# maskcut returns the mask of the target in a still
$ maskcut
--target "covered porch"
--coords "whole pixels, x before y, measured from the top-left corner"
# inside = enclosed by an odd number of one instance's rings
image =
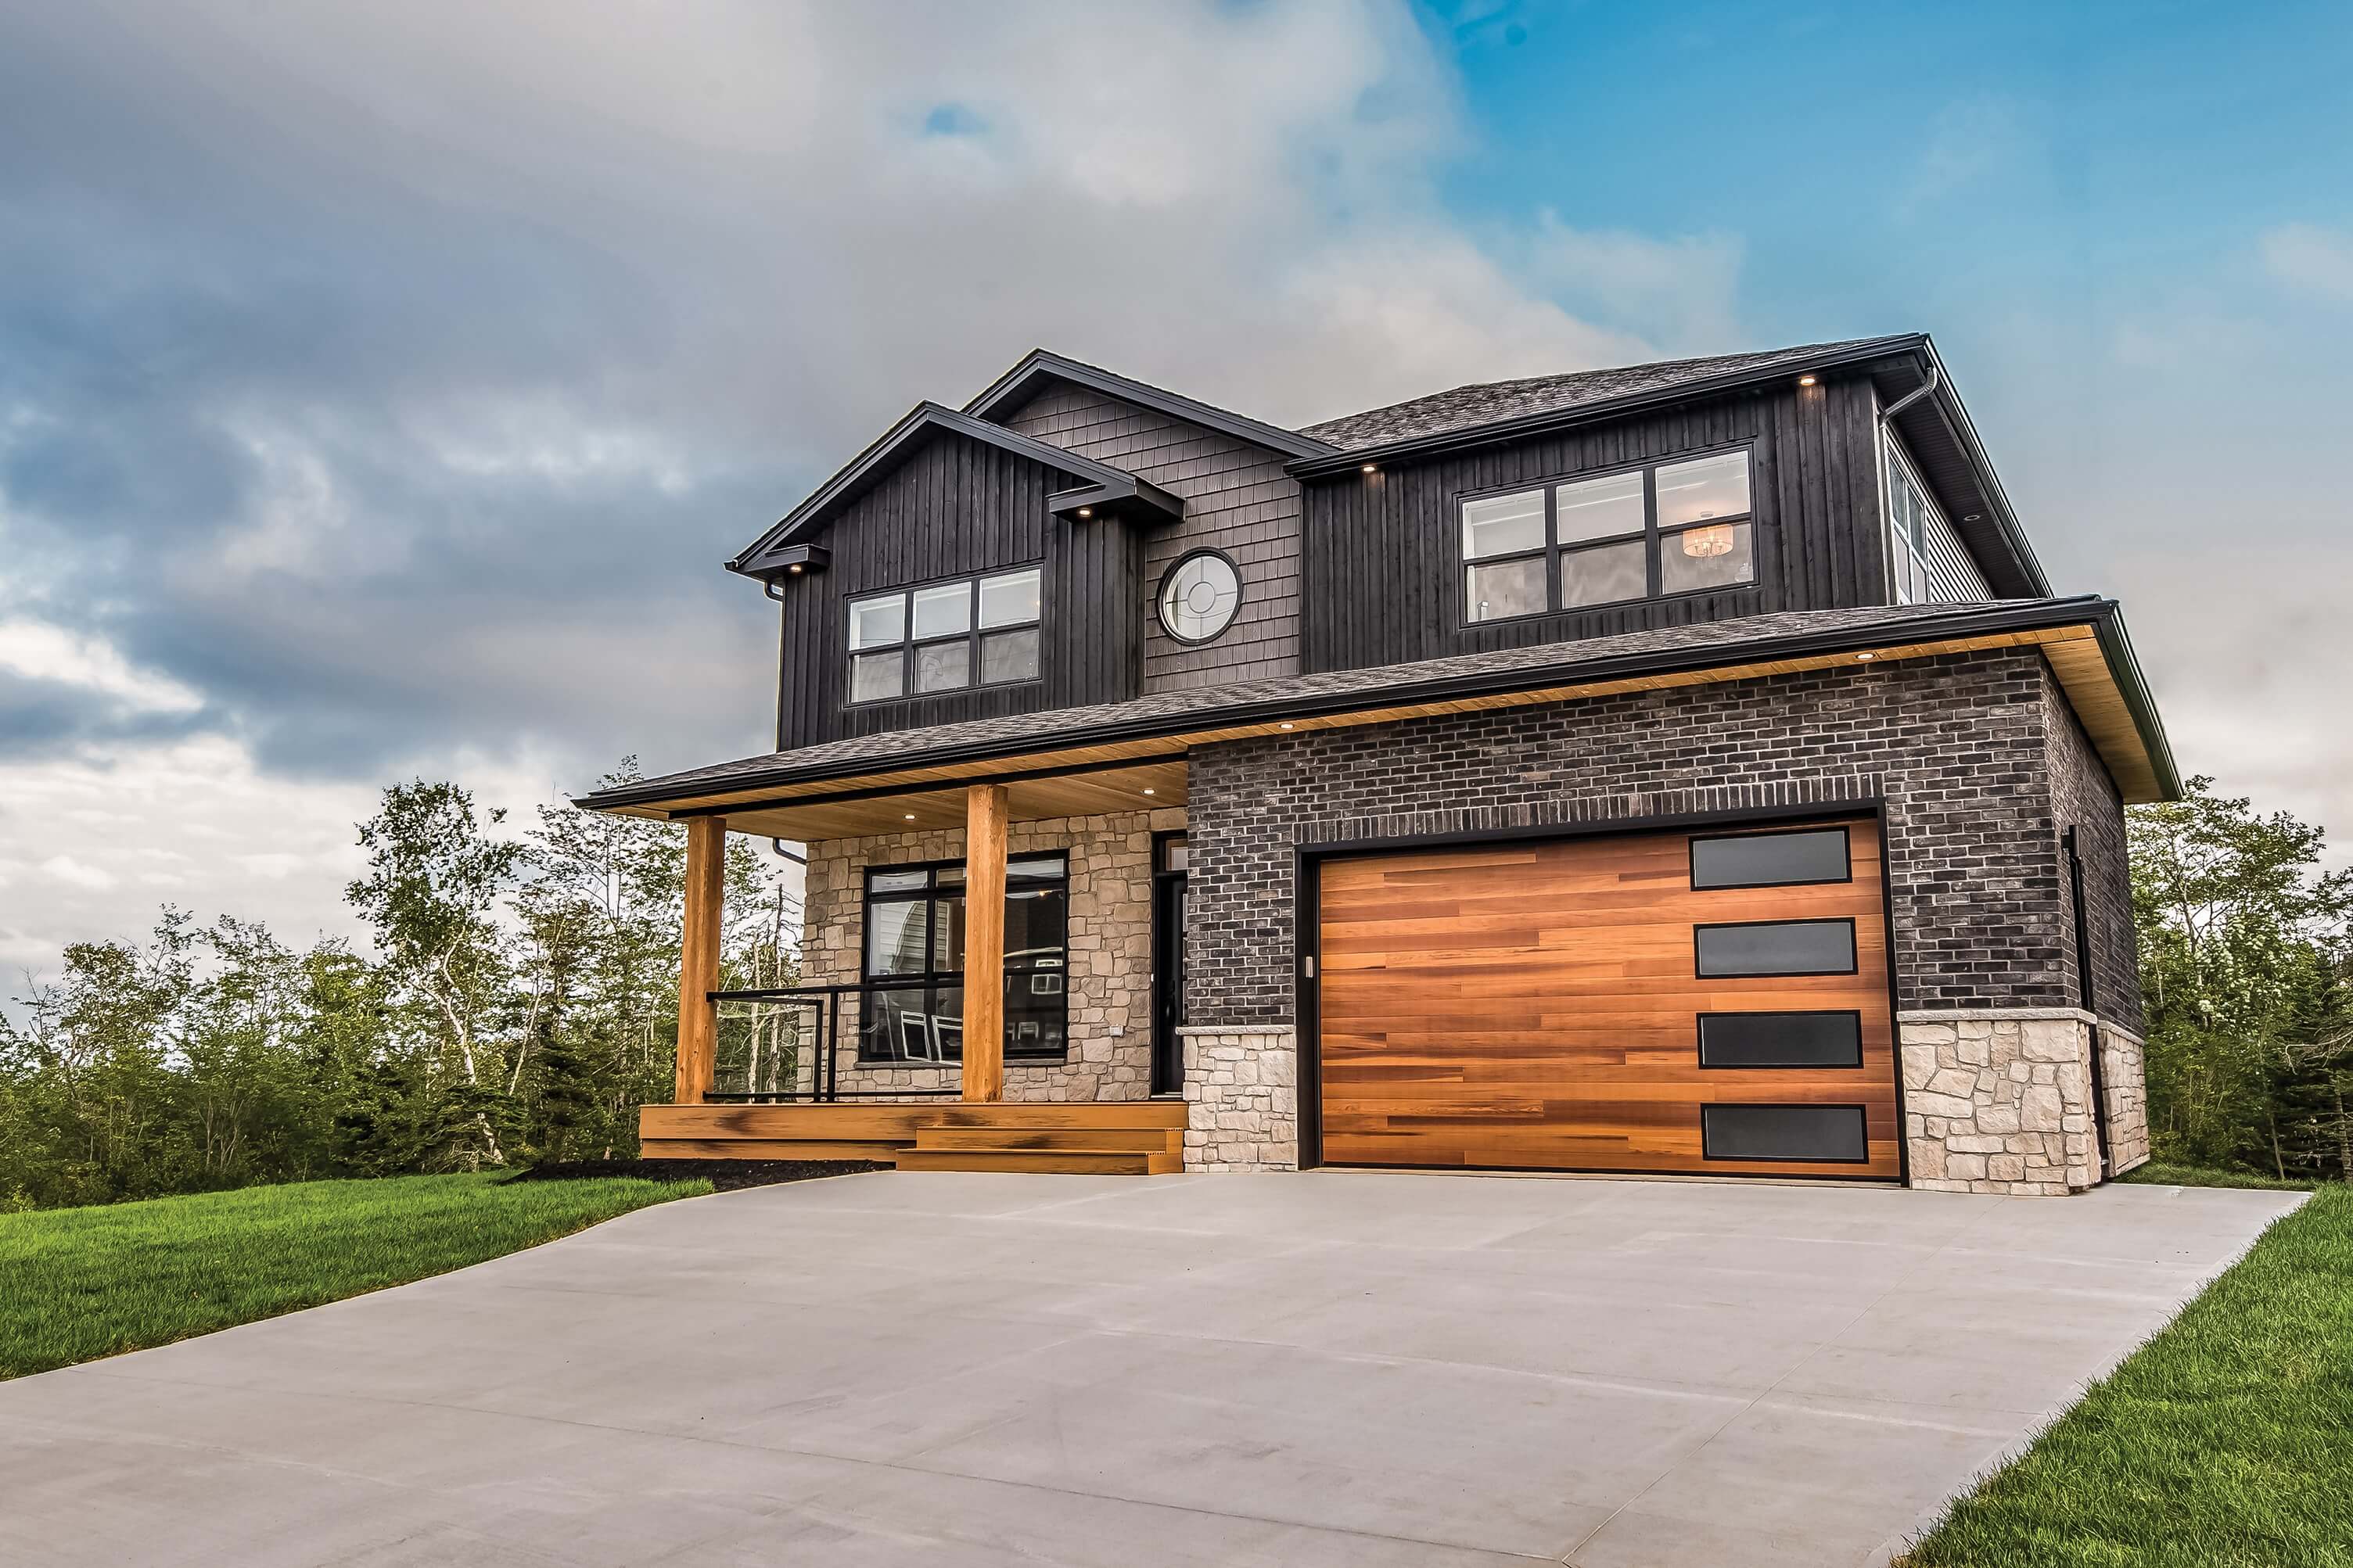
[[[1187,768],[1182,757],[1039,760],[977,777],[935,769],[920,777],[866,774],[789,792],[702,792],[614,808],[687,826],[684,921],[673,1100],[640,1108],[641,1152],[648,1158],[881,1161],[903,1168],[1159,1174],[1183,1169],[1187,1109],[1181,1098],[1148,1098],[1138,1077],[1116,1084],[1040,1059],[1045,1046],[1076,1056],[1066,982],[1108,962],[1096,950],[1109,897],[1087,856],[1098,824],[1117,825],[1124,847],[1139,824],[1183,821]],[[728,834],[807,844],[811,868],[799,985],[729,989],[723,968]],[[1151,988],[1150,949],[1121,954],[1120,1001],[1130,1004]],[[1145,1040],[1153,1021],[1123,1006],[1109,1034]],[[1119,857],[1123,879],[1154,858],[1150,848]],[[1085,910],[1065,938],[1066,902]],[[1008,1089],[1008,1044],[1015,1052],[1016,1092]]]

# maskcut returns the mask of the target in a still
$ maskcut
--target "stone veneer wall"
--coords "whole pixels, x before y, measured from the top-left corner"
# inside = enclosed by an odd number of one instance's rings
[[[1185,1095],[1188,1107],[1185,1164],[1188,1171],[1226,1172],[1296,1170],[1298,1162],[1297,1052],[1294,1033],[1289,1026],[1259,1026],[1226,1029],[1186,1027],[1177,1031],[1184,1046]]]
[[[1911,1185],[1937,1190],[2055,1196],[2094,1184],[2101,1179],[2093,1114],[2091,1060],[2094,1016],[2077,1009],[1973,1009],[1902,1014],[1898,1020]],[[2147,1160],[2148,1143],[2139,1040],[2104,1026],[2100,1031],[2111,1158],[2116,1174]]]
[[[1069,1051],[1063,1062],[1006,1060],[1005,1097],[1011,1100],[1082,1101],[1141,1100],[1150,1095],[1152,833],[1186,826],[1180,810],[1015,822],[1008,830],[1008,854],[1018,856],[1060,849],[1069,854]],[[860,979],[862,956],[864,871],[867,868],[963,858],[965,834],[955,829],[913,831],[808,844],[802,969],[806,984],[854,984]],[[844,997],[839,1043],[839,1085],[861,1090],[955,1087],[956,1070],[928,1066],[860,1064],[856,1058],[859,1020],[856,996]]]

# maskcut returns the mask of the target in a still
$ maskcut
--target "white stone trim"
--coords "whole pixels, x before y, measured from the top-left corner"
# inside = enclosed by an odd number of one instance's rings
[[[2000,1007],[1979,1007],[1900,1011],[1895,1016],[1898,1023],[1951,1023],[1985,1021],[2061,1020],[2092,1025],[2098,1022],[2092,1013],[2077,1008]]]
[[[1291,1025],[1219,1026],[1181,1026],[1175,1033],[1180,1037],[1223,1036],[1289,1037],[1294,1032]]]

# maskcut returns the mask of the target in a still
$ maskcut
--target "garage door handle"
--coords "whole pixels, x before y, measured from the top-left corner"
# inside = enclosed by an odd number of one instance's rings
[[[1312,979],[1315,977],[1315,960],[1314,955],[1303,955],[1302,962],[1303,978]]]

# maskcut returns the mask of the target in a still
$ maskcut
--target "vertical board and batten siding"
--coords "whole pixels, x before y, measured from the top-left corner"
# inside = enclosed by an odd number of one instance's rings
[[[1302,587],[1300,532],[1301,485],[1285,472],[1282,454],[1089,388],[1056,382],[997,421],[1022,434],[1120,468],[1185,499],[1187,515],[1177,522],[1154,526],[1144,538],[1140,577],[1130,591],[1143,627],[1143,690],[1149,692],[1299,674]],[[1203,546],[1218,550],[1235,563],[1243,595],[1233,624],[1207,644],[1187,644],[1167,636],[1158,621],[1155,600],[1164,575],[1183,556]]]
[[[1766,388],[1650,414],[1314,483],[1304,488],[1303,559],[1308,592],[1303,668],[1322,671],[1591,637],[1778,611],[1879,605],[1888,600],[1873,394],[1867,380],[1836,379],[1812,389]],[[1474,626],[1465,624],[1458,503],[1462,496],[1745,445],[1751,450],[1757,581],[1738,587]]]
[[[1134,530],[1074,525],[1048,515],[1047,497],[1076,481],[1047,466],[962,437],[939,434],[836,515],[820,536],[832,559],[827,572],[783,579],[777,745],[786,750],[843,738],[993,716],[1119,700],[1137,694],[1139,631],[1132,586],[1141,567]],[[848,703],[847,601],[855,596],[1040,563],[1040,679],[852,706]]]

